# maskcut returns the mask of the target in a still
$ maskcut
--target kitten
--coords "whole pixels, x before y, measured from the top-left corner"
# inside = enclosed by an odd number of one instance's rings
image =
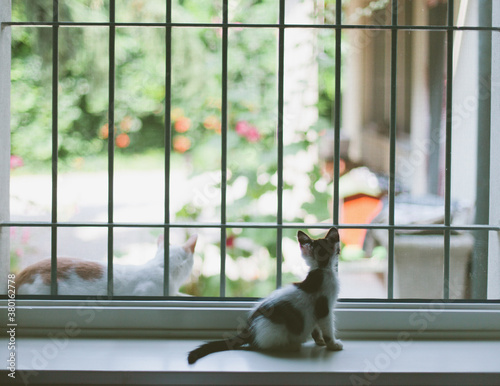
[[[338,256],[340,252],[340,245],[339,234],[336,228],[331,228],[325,238],[314,240],[301,231],[297,235],[303,257],[311,269],[304,281],[276,290],[263,300],[251,311],[245,328],[232,338],[205,343],[188,354],[188,363],[192,364],[202,357],[214,352],[236,349],[242,345],[249,344],[251,348],[259,350],[287,350],[296,351],[300,349],[302,343],[312,336],[317,345],[324,346],[329,350],[337,351],[343,348],[342,342],[335,338],[334,318],[333,310],[339,291],[337,272]]]
[[[142,265],[137,266],[131,265],[114,265],[113,280],[114,287],[113,296],[163,296],[164,250],[163,235],[158,238],[158,249],[154,258]],[[107,296],[107,265],[98,262],[67,258],[57,258],[58,295],[88,295]],[[190,275],[193,265],[193,255],[198,235],[193,235],[181,246],[169,246],[170,258],[169,295],[177,295],[180,287]],[[50,258],[27,267],[17,275],[16,283],[19,294],[50,295],[51,265]]]

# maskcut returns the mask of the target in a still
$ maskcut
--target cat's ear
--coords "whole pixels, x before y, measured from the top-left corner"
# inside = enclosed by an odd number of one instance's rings
[[[326,236],[325,237],[328,241],[332,243],[336,243],[340,241],[339,234],[338,230],[334,227],[332,227],[328,232]]]
[[[197,234],[193,234],[184,244],[183,247],[187,253],[194,253],[195,245],[196,247],[197,237],[198,237]]]
[[[164,241],[164,235],[162,234],[161,233],[158,237],[157,242],[157,246],[159,247],[163,245]]]
[[[303,246],[307,244],[311,244],[312,242],[311,238],[306,234],[303,232],[299,230],[297,234],[297,237],[299,242],[301,246]]]

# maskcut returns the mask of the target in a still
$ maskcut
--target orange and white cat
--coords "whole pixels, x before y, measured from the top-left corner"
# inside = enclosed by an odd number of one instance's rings
[[[163,296],[164,248],[163,237],[158,238],[158,249],[154,258],[142,265],[114,265],[113,276],[113,296]],[[69,258],[57,258],[58,295],[84,295],[107,296],[107,265],[98,262]],[[169,250],[170,254],[169,265],[169,294],[173,296],[178,295],[180,286],[189,278],[193,265],[193,255],[198,235],[193,235],[182,245],[178,246],[170,245]],[[17,294],[50,295],[51,289],[51,262],[49,258],[27,267],[16,276]]]

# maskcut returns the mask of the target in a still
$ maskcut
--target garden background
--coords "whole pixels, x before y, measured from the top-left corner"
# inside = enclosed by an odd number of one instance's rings
[[[106,222],[107,202],[108,140],[114,140],[115,221],[129,223],[164,222],[165,146],[170,147],[170,214],[172,223],[193,222],[220,222],[222,45],[222,29],[218,27],[172,27],[171,66],[171,143],[165,144],[165,28],[120,27],[116,29],[115,72],[115,127],[111,130],[108,124],[108,27],[61,27],[59,31],[58,178],[58,220],[70,222]],[[241,28],[230,28],[228,40],[227,222],[275,223],[277,206],[277,104],[278,30],[274,28],[245,28],[245,23],[278,23],[279,2],[272,0],[230,1],[229,23],[241,23]],[[285,106],[283,218],[285,222],[308,223],[332,223],[332,166],[321,154],[321,144],[328,144],[333,125],[335,73],[335,31],[331,29],[310,29],[297,39],[287,32],[285,38],[291,46],[285,69],[285,95],[299,95],[299,112],[292,103]],[[50,28],[12,28],[11,215],[13,220],[50,221],[51,129],[52,36]],[[276,231],[271,229],[228,228],[226,251],[226,296],[261,297],[276,287]],[[220,234],[218,229],[198,229],[172,228],[171,243],[181,243],[189,233],[200,233],[192,279],[182,290],[199,296],[219,296]],[[115,228],[114,256],[116,263],[139,264],[153,257],[161,228]],[[106,257],[106,228],[65,228],[58,229],[58,254],[104,261]],[[11,228],[11,270],[16,271],[50,254],[50,228]],[[172,0],[172,22],[220,23],[222,19],[222,1]],[[116,7],[116,22],[165,22],[165,3],[154,0],[119,0]],[[108,21],[108,2],[103,0],[59,1],[59,19],[63,21]],[[300,257],[294,230],[283,229],[283,284],[300,279],[306,271]],[[52,0],[13,2],[13,20],[52,21]],[[383,283],[370,275],[368,289],[356,291],[356,283],[348,284],[344,296],[361,297],[384,296]],[[313,21],[334,22],[335,1],[324,1],[324,9],[311,9],[305,18]],[[307,54],[297,60],[296,66],[315,73],[309,79],[294,76],[294,60],[304,49]],[[346,249],[342,260],[364,259],[364,251]],[[387,1],[367,2],[366,12],[385,7]],[[294,126],[298,113],[308,116],[301,127]],[[349,49],[348,41],[343,41],[344,51]]]

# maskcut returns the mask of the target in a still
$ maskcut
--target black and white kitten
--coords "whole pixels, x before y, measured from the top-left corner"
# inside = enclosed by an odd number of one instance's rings
[[[334,316],[333,311],[339,290],[337,272],[338,256],[340,252],[340,245],[339,234],[336,228],[330,228],[325,238],[314,240],[300,230],[297,235],[303,257],[311,269],[304,281],[276,290],[256,306],[250,313],[246,327],[235,336],[224,340],[214,341],[206,343],[189,353],[188,361],[191,365],[204,356],[216,352],[236,349],[245,344],[256,350],[283,350],[296,351],[300,349],[302,343],[312,336],[317,345],[324,346],[329,350],[337,351],[343,348],[342,342],[335,338]]]

